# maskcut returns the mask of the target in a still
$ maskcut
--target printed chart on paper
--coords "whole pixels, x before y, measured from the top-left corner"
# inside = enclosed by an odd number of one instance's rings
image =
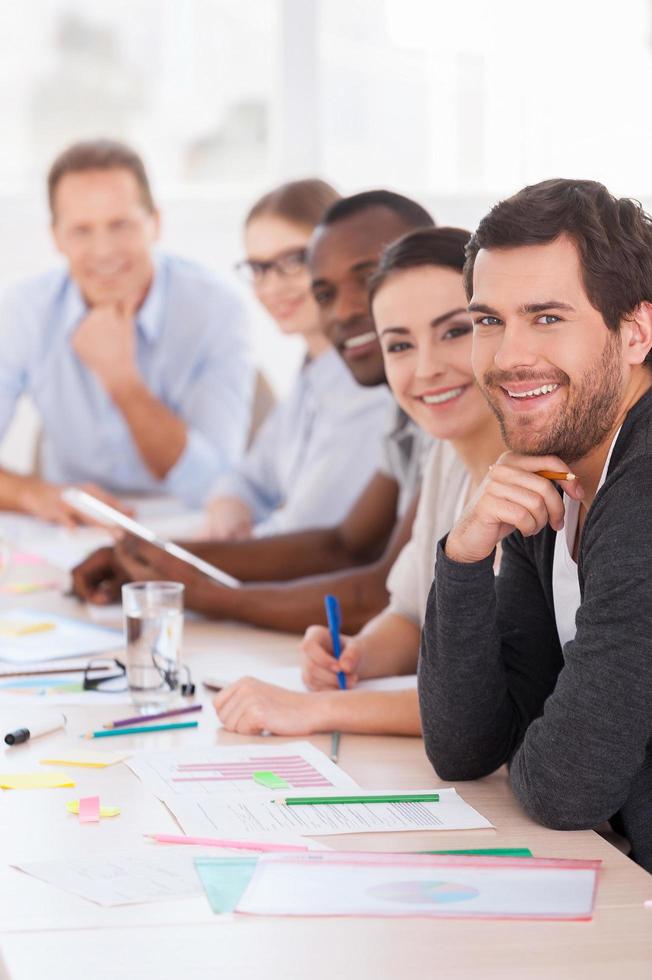
[[[306,741],[286,743],[280,746],[252,745],[219,747],[215,746],[163,752],[139,752],[127,763],[155,795],[161,800],[174,800],[184,797],[197,799],[219,796],[230,797],[256,794],[270,798],[270,790],[254,781],[254,773],[263,772],[272,773],[287,784],[287,791],[329,790],[333,788],[354,788],[358,785],[323,753]]]

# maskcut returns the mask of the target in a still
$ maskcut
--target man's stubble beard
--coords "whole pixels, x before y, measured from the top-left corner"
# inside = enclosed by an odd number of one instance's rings
[[[584,374],[580,382],[571,386],[570,377],[558,370],[556,381],[567,386],[568,395],[564,404],[550,421],[550,426],[546,432],[529,432],[529,413],[525,413],[510,426],[506,425],[506,415],[501,410],[498,400],[494,401],[490,388],[495,386],[497,377],[502,380],[542,382],[551,380],[549,376],[543,379],[524,372],[510,376],[501,372],[488,372],[484,377],[481,389],[499,423],[504,442],[510,450],[526,455],[555,455],[570,465],[578,461],[603,442],[612,430],[620,409],[623,376],[620,354],[620,334],[610,330],[602,353]]]

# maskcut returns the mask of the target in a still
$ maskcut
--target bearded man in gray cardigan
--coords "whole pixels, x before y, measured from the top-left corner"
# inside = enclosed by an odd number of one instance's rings
[[[555,179],[531,186],[495,206],[480,224],[467,249],[466,284],[474,326],[473,364],[477,381],[500,422],[509,451],[498,460],[450,533],[440,542],[423,635],[419,672],[419,693],[426,750],[434,768],[446,780],[480,779],[507,762],[512,789],[525,810],[537,821],[557,829],[588,829],[607,820],[630,840],[632,858],[652,872],[652,363],[652,220],[636,201],[615,198],[601,185],[591,181]],[[493,575],[497,547],[502,548],[500,573]]]

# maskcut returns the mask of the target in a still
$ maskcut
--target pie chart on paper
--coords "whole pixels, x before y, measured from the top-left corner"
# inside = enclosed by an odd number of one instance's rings
[[[390,882],[379,885],[372,886],[367,890],[371,896],[388,901],[409,904],[444,904],[471,900],[479,895],[479,890],[470,886],[448,881],[434,881],[408,880],[404,881]]]

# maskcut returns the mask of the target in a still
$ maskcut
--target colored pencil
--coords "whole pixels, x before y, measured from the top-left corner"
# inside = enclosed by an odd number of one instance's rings
[[[302,797],[293,798],[276,799],[277,804],[290,806],[299,805],[347,804],[391,803],[410,802],[439,802],[439,793],[419,793],[411,794],[372,795],[348,796]]]
[[[184,714],[201,711],[203,706],[199,704],[169,710],[147,715],[142,715],[114,721],[104,724],[103,728],[109,730],[148,721]]]
[[[173,844],[184,844],[204,846],[210,846],[259,851],[264,852],[305,852],[309,850],[308,846],[274,843],[198,837],[191,837],[180,835],[156,834],[145,834],[144,836],[160,843]]]
[[[340,739],[341,735],[339,731],[334,731],[331,736],[330,758],[334,763],[338,762],[339,755]]]
[[[575,474],[568,472],[562,472],[546,470],[536,471],[536,475],[543,477],[549,480],[570,482],[576,480]]]
[[[181,729],[194,728],[198,726],[198,721],[190,721],[192,722],[174,723],[148,726],[128,727],[88,732],[82,737],[89,739],[106,737],[123,735],[138,734],[150,732],[165,731]]]

